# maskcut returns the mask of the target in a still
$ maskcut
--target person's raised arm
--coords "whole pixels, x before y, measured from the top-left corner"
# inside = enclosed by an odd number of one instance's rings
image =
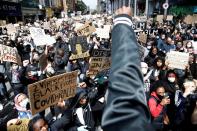
[[[143,78],[140,67],[140,60],[136,38],[133,30],[131,27],[132,23],[131,18],[131,7],[122,7],[117,11],[118,13],[114,20],[114,27],[112,33],[112,64],[109,78],[110,84],[109,84],[106,108],[105,109],[102,120],[102,127],[104,131],[145,131],[151,130],[150,127],[150,114],[148,109],[144,91],[144,87]]]

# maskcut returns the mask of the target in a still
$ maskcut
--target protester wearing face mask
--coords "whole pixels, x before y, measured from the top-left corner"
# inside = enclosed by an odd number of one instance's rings
[[[148,74],[148,66],[145,62],[141,62],[141,67],[142,73],[144,76],[144,87],[147,98],[149,98],[150,88],[150,79],[149,78],[151,74],[150,71]]]
[[[23,69],[17,64],[13,63],[12,64],[10,71],[8,73],[8,77],[12,87],[14,91],[14,94],[17,95],[19,93],[23,93],[24,91],[24,86],[22,82],[23,78],[22,80],[23,73]]]
[[[171,102],[167,107],[167,114],[169,118],[170,122],[170,124],[168,128],[174,130],[175,126],[174,125],[175,114],[176,110],[175,101],[175,94],[176,90],[180,89],[179,88],[178,83],[179,81],[177,75],[174,71],[175,70],[169,70],[166,75],[165,88],[166,91],[169,95],[169,99],[170,97]]]
[[[30,119],[32,116],[30,110],[30,105],[29,100],[25,94],[19,93],[20,94],[16,95],[14,99],[15,107],[18,112],[18,119],[26,118]]]
[[[171,100],[167,97],[169,96],[164,96],[165,92],[165,89],[164,88],[160,83],[151,94],[151,96],[148,102],[148,104],[152,118],[152,124],[156,131],[163,131],[161,130],[165,127],[164,126],[169,124],[169,121],[168,116],[167,116],[165,111],[166,105],[170,104]]]

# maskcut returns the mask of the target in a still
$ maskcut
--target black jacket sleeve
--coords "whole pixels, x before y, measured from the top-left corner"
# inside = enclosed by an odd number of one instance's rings
[[[104,131],[153,131],[150,128],[150,114],[148,109],[144,91],[143,86],[143,78],[140,67],[140,58],[138,50],[138,46],[134,32],[131,27],[132,23],[130,17],[126,15],[119,15],[114,21],[114,27],[112,33],[112,64],[109,79],[110,82],[108,90],[107,102],[103,116],[102,121],[102,126]]]

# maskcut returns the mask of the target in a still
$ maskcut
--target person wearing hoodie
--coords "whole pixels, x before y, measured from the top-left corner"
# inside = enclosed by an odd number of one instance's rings
[[[152,122],[153,126],[154,127],[156,131],[161,131],[165,128],[163,127],[169,123],[168,118],[166,114],[166,105],[170,104],[170,100],[166,95],[166,97],[164,96],[165,92],[165,88],[160,84],[160,86],[159,84],[151,94],[151,97],[149,99],[148,104],[152,118]]]
[[[171,101],[171,102],[167,107],[167,114],[169,118],[170,122],[169,129],[174,129],[174,122],[176,110],[175,101],[175,94],[176,90],[180,89],[179,88],[179,85],[178,84],[179,80],[176,73],[175,74],[174,70],[169,70],[166,75],[166,81],[164,82],[165,84],[165,89],[168,94]]]
[[[95,126],[94,128],[95,123],[94,121],[91,107],[87,92],[84,90],[80,90],[76,93],[75,97],[71,98],[68,100],[64,101],[60,101],[58,102],[58,106],[64,108],[65,110],[61,118],[56,120],[53,125],[57,130],[64,129],[68,131],[95,131]]]
[[[157,47],[153,46],[152,46],[149,53],[145,58],[144,61],[149,65],[147,66],[152,67],[154,64],[155,59],[158,57],[157,52],[158,54],[158,50]]]

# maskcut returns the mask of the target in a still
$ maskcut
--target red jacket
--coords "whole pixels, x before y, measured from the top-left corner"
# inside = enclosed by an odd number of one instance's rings
[[[152,97],[154,97],[158,99],[159,99],[156,94],[156,92],[152,92],[151,95],[152,96],[149,100],[148,103],[149,108],[152,116],[155,118],[159,116],[163,109],[163,107],[160,103],[158,104],[156,100],[153,98]]]

